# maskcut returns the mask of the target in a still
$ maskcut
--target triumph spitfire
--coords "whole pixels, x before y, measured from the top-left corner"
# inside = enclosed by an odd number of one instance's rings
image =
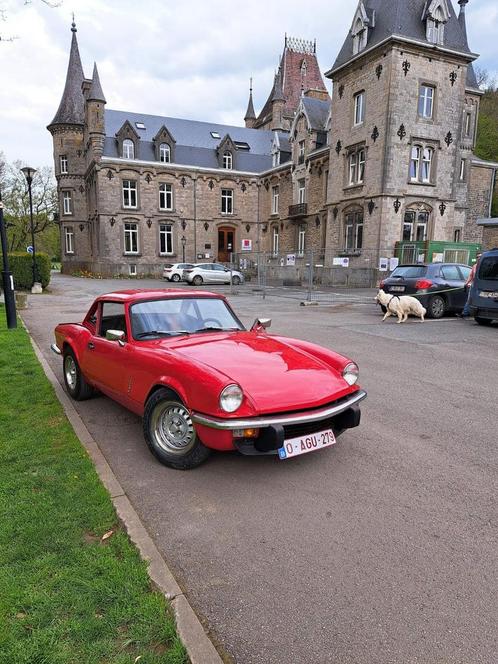
[[[126,290],[97,297],[82,323],[61,323],[56,328],[52,350],[62,356],[64,381],[69,395],[76,400],[83,400],[100,391],[143,418],[143,432],[148,447],[161,463],[177,469],[190,469],[204,462],[212,450],[225,451],[237,450],[246,455],[275,455],[285,459],[331,446],[344,430],[358,426],[360,421],[359,403],[367,394],[357,385],[359,370],[354,362],[332,351],[305,341],[267,334],[270,319],[257,319],[249,330],[245,329],[222,294],[178,290]]]

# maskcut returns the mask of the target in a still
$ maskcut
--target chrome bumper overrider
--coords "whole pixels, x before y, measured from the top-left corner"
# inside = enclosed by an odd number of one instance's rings
[[[339,404],[307,412],[277,415],[240,419],[235,419],[229,420],[216,418],[196,413],[192,413],[192,419],[195,423],[220,430],[227,430],[253,428],[262,428],[274,425],[290,425],[302,423],[313,422],[327,419],[337,415],[347,410],[364,399],[367,395],[364,390],[358,390],[348,399]]]
[[[54,342],[50,347],[52,351],[58,355],[61,355],[62,353],[62,352]]]

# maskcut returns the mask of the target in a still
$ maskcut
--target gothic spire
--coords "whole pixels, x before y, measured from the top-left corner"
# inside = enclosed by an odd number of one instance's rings
[[[283,94],[282,85],[282,74],[280,66],[275,78],[272,98],[271,100],[272,102],[277,101],[285,101],[285,98]]]
[[[80,57],[76,35],[76,27],[73,15],[73,20],[71,28],[72,35],[70,53],[65,85],[59,107],[52,121],[50,126],[60,124],[84,124],[84,100],[81,87],[84,79],[84,75]]]
[[[458,4],[460,5],[460,10],[458,18],[459,23],[464,37],[468,49],[468,42],[466,24],[466,18],[465,11],[468,0],[458,0]]]
[[[94,66],[92,78],[92,83],[89,92],[88,96],[88,100],[97,101],[101,102],[106,103],[106,101],[101,85],[98,72],[96,63],[94,61]]]
[[[250,80],[250,92],[248,105],[246,113],[244,119],[245,121],[250,120],[255,120],[256,116],[254,108],[252,93],[252,77]]]

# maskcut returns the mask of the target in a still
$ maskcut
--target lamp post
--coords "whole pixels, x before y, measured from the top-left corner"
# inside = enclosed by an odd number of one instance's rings
[[[3,261],[2,280],[4,295],[6,312],[7,324],[8,329],[13,329],[17,326],[14,290],[14,286],[12,274],[9,269],[7,250],[7,243],[5,227],[3,216],[3,204],[0,191],[0,235]]]
[[[35,240],[33,216],[32,189],[32,185],[33,177],[37,169],[27,166],[21,169],[27,181],[29,197],[30,215],[30,223],[32,247],[32,293],[37,293],[41,292],[41,285],[37,283],[36,274],[36,255]]]
[[[182,249],[182,262],[185,263],[185,253],[186,241],[186,237],[184,236],[183,235],[181,239]]]

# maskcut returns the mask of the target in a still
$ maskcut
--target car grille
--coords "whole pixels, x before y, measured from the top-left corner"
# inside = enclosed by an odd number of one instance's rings
[[[494,319],[498,319],[498,307],[493,309],[489,308],[483,308],[479,307],[476,312],[475,315],[478,317],[482,316],[485,317]]]

